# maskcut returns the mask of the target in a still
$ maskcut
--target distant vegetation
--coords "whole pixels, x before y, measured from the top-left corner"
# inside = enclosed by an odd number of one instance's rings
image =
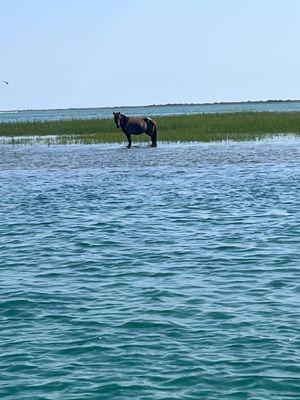
[[[182,141],[187,142],[196,141],[245,140],[250,140],[271,135],[294,133],[292,134],[300,134],[300,112],[240,112],[236,113],[206,114],[154,117],[158,124],[158,140],[168,142]],[[63,144],[74,143],[109,143],[126,142],[123,132],[117,129],[112,119],[74,120],[35,122],[0,123],[0,141],[4,142],[4,137],[10,138],[5,142],[16,143],[32,143],[32,136],[43,143],[59,143]],[[149,142],[147,135],[133,136],[133,142]]]

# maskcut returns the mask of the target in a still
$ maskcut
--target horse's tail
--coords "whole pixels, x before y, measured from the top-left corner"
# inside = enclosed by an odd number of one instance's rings
[[[151,136],[152,141],[151,146],[153,147],[157,147],[157,123],[153,120],[150,118],[146,118],[147,126],[147,131]]]

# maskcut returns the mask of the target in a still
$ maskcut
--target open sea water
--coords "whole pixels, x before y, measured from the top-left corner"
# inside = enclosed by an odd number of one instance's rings
[[[182,115],[216,113],[249,112],[293,112],[300,111],[300,101],[267,101],[265,102],[250,102],[228,103],[192,104],[180,104],[158,105],[139,106],[123,107],[125,106],[113,107],[83,108],[55,109],[41,110],[22,110],[0,111],[0,123],[5,122],[46,121],[76,119],[95,119],[112,118],[114,111],[119,111],[131,116],[144,116],[142,115],[153,116]]]
[[[160,144],[156,150],[145,146],[126,149],[119,145],[27,146],[0,145],[0,260],[0,398],[8,400],[167,399],[204,399],[279,400],[300,398],[300,161],[300,139],[290,137],[240,143],[231,142],[200,144]]]

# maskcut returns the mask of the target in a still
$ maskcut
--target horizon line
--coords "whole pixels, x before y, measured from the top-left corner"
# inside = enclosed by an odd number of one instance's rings
[[[138,105],[129,105],[107,106],[80,107],[51,108],[39,108],[17,109],[12,109],[0,110],[1,113],[10,112],[35,111],[48,111],[69,110],[73,110],[86,109],[84,110],[93,109],[103,109],[126,108],[137,108],[156,107],[179,106],[185,105],[188,106],[198,105],[203,106],[207,105],[238,104],[258,103],[287,102],[299,102],[300,99],[269,99],[267,100],[254,100],[232,101],[220,101],[199,103],[195,102],[173,103],[154,104]]]

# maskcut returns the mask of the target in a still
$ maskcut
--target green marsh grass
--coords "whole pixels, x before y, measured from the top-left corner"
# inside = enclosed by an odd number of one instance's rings
[[[235,140],[252,140],[262,138],[270,135],[291,134],[300,134],[300,112],[241,112],[237,113],[206,114],[171,116],[160,116],[154,117],[158,124],[158,140],[165,142],[179,142]],[[65,144],[74,143],[125,143],[126,139],[121,130],[117,129],[112,118],[111,119],[69,120],[34,122],[0,123],[0,140],[5,137],[7,143],[29,143],[35,141],[48,144],[55,143]],[[149,138],[145,135],[133,136],[133,143],[150,142]]]

